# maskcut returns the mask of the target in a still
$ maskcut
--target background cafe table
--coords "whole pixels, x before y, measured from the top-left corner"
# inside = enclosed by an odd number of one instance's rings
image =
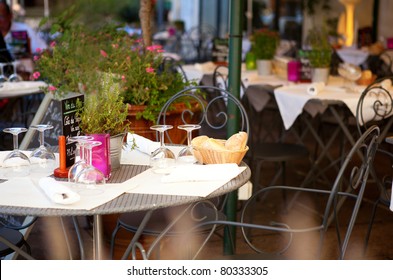
[[[329,156],[329,150],[340,131],[343,133],[347,141],[352,145],[355,143],[354,135],[351,133],[350,126],[345,122],[344,118],[350,115],[350,117],[356,117],[356,110],[360,95],[366,86],[359,86],[355,87],[355,91],[350,91],[344,87],[342,79],[337,77],[330,77],[329,83],[315,95],[308,94],[307,89],[311,84],[302,84],[279,87],[274,90],[274,94],[285,128],[289,130],[297,118],[305,111],[309,113],[307,117],[302,117],[301,120],[305,125],[302,138],[304,134],[310,132],[321,149],[312,168],[307,176],[312,176],[314,169],[318,168],[318,164],[324,158],[329,158],[330,162],[334,161]],[[337,124],[334,130],[327,139],[323,139],[311,122],[313,118],[323,114],[326,111],[330,112]],[[373,98],[367,97],[364,102],[368,104],[362,108],[369,108],[370,114],[364,113],[372,118],[374,114],[372,105],[375,101],[377,97]],[[366,123],[369,120],[365,119]]]
[[[191,204],[203,200],[219,196],[234,191],[246,183],[251,176],[251,172],[249,168],[246,164],[242,163],[244,170],[237,176],[205,197],[181,195],[164,195],[140,193],[123,193],[117,197],[101,205],[90,210],[66,208],[60,208],[30,207],[12,206],[0,204],[0,213],[14,215],[39,216],[93,216],[93,255],[95,259],[101,259],[104,257],[102,251],[103,240],[102,215],[109,214],[150,210],[174,206]],[[123,182],[147,170],[149,167],[137,161],[138,165],[129,164],[133,161],[131,159],[122,160],[123,164],[119,170],[113,172],[109,183],[118,183]],[[131,155],[142,154],[137,151],[133,151]],[[187,188],[187,183],[184,183],[184,188]]]
[[[37,101],[39,106],[40,101],[40,97],[38,94],[43,92],[41,88],[46,86],[46,83],[39,81],[22,81],[20,82],[8,82],[0,83],[0,100],[7,99],[11,101],[0,111],[0,120],[3,122],[10,120],[14,121],[19,117],[24,125],[27,126],[28,113],[30,112],[33,117],[34,109],[33,102]],[[17,116],[13,116],[14,112],[14,106],[20,103],[20,114]]]
[[[15,98],[33,94],[39,93],[43,92],[41,88],[46,86],[46,83],[41,81],[22,81],[20,82],[5,82],[0,84],[0,99],[9,98]]]

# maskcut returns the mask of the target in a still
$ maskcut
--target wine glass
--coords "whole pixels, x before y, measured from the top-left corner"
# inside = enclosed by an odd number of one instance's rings
[[[85,156],[87,163],[87,165],[82,168],[75,176],[74,186],[79,193],[87,195],[96,195],[103,192],[105,190],[99,186],[103,186],[106,182],[105,175],[99,169],[92,165],[92,148],[102,144],[102,142],[89,140],[83,143]]]
[[[179,153],[177,158],[177,162],[181,163],[192,164],[196,162],[197,161],[195,157],[194,158],[193,150],[191,145],[192,135],[192,131],[198,129],[202,128],[201,127],[200,125],[192,124],[185,124],[183,125],[179,125],[178,128],[186,131],[187,133],[187,147],[183,148]]]
[[[18,62],[17,61],[13,61],[12,63],[13,69],[13,75],[12,73],[9,77],[9,81],[12,82],[18,82],[23,81],[22,77],[17,73],[17,66]]]
[[[45,143],[44,137],[45,131],[53,128],[53,125],[37,124],[39,125],[33,125],[29,128],[39,131],[39,138],[40,146],[36,149],[30,154],[31,172],[46,173],[51,174],[55,167],[56,162],[56,158],[53,152],[46,148]]]
[[[4,82],[8,81],[8,78],[5,76],[4,71],[4,67],[8,64],[6,63],[0,63],[0,83],[4,83]]]
[[[340,63],[338,69],[338,71],[339,75],[343,77],[349,84],[350,85],[345,88],[350,92],[356,92],[355,87],[355,81],[359,79],[361,76],[362,71],[360,67],[353,64],[347,63]]]
[[[13,151],[6,156],[3,161],[3,165],[4,175],[6,178],[21,177],[29,175],[30,171],[30,161],[28,157],[23,152],[19,150],[18,145],[18,135],[23,132],[27,132],[27,129],[22,127],[15,127],[13,128],[5,128],[3,131],[6,133],[11,133],[13,136]]]
[[[87,159],[85,155],[85,145],[86,145],[88,141],[92,141],[94,137],[90,136],[86,136],[78,135],[80,136],[75,136],[68,138],[68,141],[75,143],[77,147],[76,150],[79,151],[79,156],[80,156],[79,160],[74,163],[70,168],[68,172],[68,181],[71,182],[75,182],[75,178],[77,174],[87,166]]]
[[[151,153],[150,158],[150,166],[152,167],[152,171],[156,173],[166,174],[170,173],[172,169],[175,165],[176,158],[173,152],[165,146],[164,141],[164,132],[169,129],[171,129],[174,127],[171,125],[155,125],[150,127],[150,129],[158,131],[160,134],[160,147]]]

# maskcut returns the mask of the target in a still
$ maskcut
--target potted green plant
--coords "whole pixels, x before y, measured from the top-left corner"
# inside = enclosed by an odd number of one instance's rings
[[[85,94],[84,101],[77,100],[77,109],[76,116],[79,121],[79,125],[80,129],[83,134],[93,136],[95,140],[102,142],[102,147],[96,148],[98,155],[93,154],[93,161],[95,160],[95,156],[99,157],[99,161],[106,162],[107,166],[110,164],[110,170],[117,170],[120,166],[120,158],[123,141],[127,131],[129,130],[129,123],[127,120],[128,111],[127,110],[127,104],[123,103],[123,98],[120,94],[120,85],[119,78],[109,72],[105,74],[101,74],[101,81],[96,91]],[[110,155],[110,163],[107,158],[108,151]],[[104,150],[109,146],[109,151]]]
[[[130,107],[142,108],[136,115],[137,120],[141,118],[154,123],[162,106],[172,95],[194,83],[186,81],[180,73],[172,71],[160,71],[160,66],[164,59],[162,55],[163,49],[160,45],[145,46],[141,38],[128,35],[120,25],[104,22],[104,24],[85,25],[81,20],[77,7],[73,6],[57,17],[43,20],[41,24],[51,24],[51,34],[58,34],[50,45],[50,49],[43,51],[38,55],[34,57],[36,68],[33,77],[46,80],[48,86],[44,90],[57,94],[61,94],[65,92],[84,92],[88,95],[97,91],[103,73],[111,72],[118,77],[120,86],[119,93],[122,97],[124,102]]]
[[[307,40],[310,50],[308,53],[308,57],[312,71],[312,82],[327,82],[329,74],[332,55],[332,47],[329,42],[329,38],[328,33],[325,28],[316,28],[316,27],[309,30]]]
[[[264,29],[259,29],[252,34],[250,38],[251,44],[251,51],[255,56],[257,64],[258,74],[261,75],[267,75],[271,74],[271,67],[272,61],[276,52],[277,47],[279,43],[279,36],[277,32],[272,30]]]

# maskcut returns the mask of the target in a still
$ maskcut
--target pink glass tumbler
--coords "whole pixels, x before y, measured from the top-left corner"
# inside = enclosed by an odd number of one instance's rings
[[[93,148],[92,151],[92,165],[98,169],[104,174],[105,178],[105,179],[109,179],[111,174],[110,148],[110,135],[108,134],[92,134],[91,136],[93,137],[95,141],[98,141],[102,143],[101,145]]]
[[[301,65],[300,61],[293,60],[293,61],[288,62],[287,69],[287,77],[288,81],[291,81],[296,82],[300,80],[300,71]]]

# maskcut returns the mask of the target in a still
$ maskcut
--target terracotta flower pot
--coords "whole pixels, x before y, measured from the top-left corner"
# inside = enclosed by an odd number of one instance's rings
[[[128,104],[128,115],[127,119],[130,123],[130,130],[137,134],[152,140],[156,142],[156,132],[149,128],[156,123],[154,123],[141,118],[136,120],[136,114],[145,110],[146,106],[138,105],[132,105]],[[173,110],[169,113],[166,119],[167,124],[173,125],[173,129],[169,130],[169,134],[171,138],[173,143],[180,144],[186,143],[186,133],[176,128],[178,125],[183,124],[180,115],[188,106],[184,103],[176,103]],[[196,104],[191,106],[193,111],[198,111],[198,107]]]

